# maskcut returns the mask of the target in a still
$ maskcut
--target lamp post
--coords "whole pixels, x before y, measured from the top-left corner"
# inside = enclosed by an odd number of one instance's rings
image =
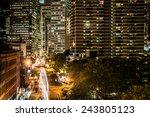
[[[26,62],[27,67],[30,67],[31,63],[31,60],[29,59],[27,59]]]
[[[27,70],[27,75],[29,78],[30,72],[31,60],[32,59],[26,59],[25,63]]]

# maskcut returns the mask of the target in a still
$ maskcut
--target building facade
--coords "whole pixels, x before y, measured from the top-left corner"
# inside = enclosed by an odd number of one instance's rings
[[[150,69],[150,1],[149,0],[145,0],[146,5],[145,6],[145,15],[144,30],[145,34],[144,43],[145,41],[144,50],[145,52],[144,53],[143,68],[142,76],[145,82],[149,81],[150,75],[150,71],[149,73]]]
[[[65,47],[66,51],[68,49],[70,49],[70,17],[68,15],[66,18],[66,30],[65,43]]]
[[[51,7],[50,3],[48,4],[44,3],[46,4],[42,4],[40,5],[41,9],[41,18],[40,23],[41,37],[41,43],[42,45],[41,46],[43,51],[46,51],[47,55],[49,53],[50,39],[51,33],[51,29],[50,31],[51,27],[50,28],[51,24],[50,25],[51,18]]]
[[[145,15],[146,10],[145,6],[146,4],[144,0],[111,0],[113,1],[107,0],[71,0],[71,15],[70,20],[71,26],[70,43],[70,47],[72,55],[78,58],[83,58],[91,55],[93,56],[92,52],[93,53],[100,57],[106,56],[111,57],[131,57],[136,56],[138,55],[143,56],[144,50],[145,40],[144,42],[145,33],[144,29]]]
[[[71,30],[70,35],[70,48],[73,55],[73,56],[81,58],[87,57],[85,56],[89,55],[88,53],[94,52],[95,54],[102,55],[110,55],[110,48],[111,28],[111,1],[109,0],[86,0],[71,0],[71,9],[70,26]]]
[[[9,8],[5,7],[7,8],[3,8],[1,5],[0,8],[0,39],[2,39],[6,40],[7,38],[8,31],[9,27],[7,27],[8,19],[8,15],[9,17],[10,12]]]
[[[10,26],[9,35],[9,41],[17,41],[22,40],[26,42],[27,46],[27,52],[26,54],[29,59],[31,57],[32,49],[35,50],[36,45],[33,44],[36,44],[37,27],[36,22],[37,24],[37,4],[38,4],[37,0],[13,0],[12,2],[11,0],[10,8],[11,12],[10,17],[10,23],[9,28]]]
[[[1,42],[0,46],[1,44],[0,51],[0,100],[16,99],[15,98],[15,97],[17,93],[17,91],[20,85],[20,53],[17,51],[7,49],[9,48],[4,47],[4,46]]]
[[[145,22],[144,26],[145,30],[144,29],[145,33],[145,43],[147,43],[146,47],[147,45],[150,46],[150,1],[149,0],[145,0],[145,5],[146,3],[145,8],[146,9],[145,12],[146,10],[145,15]]]
[[[51,44],[50,48],[53,54],[54,52],[54,54],[63,53],[65,50],[65,33],[66,35],[65,20],[66,20],[65,17],[65,8],[66,10],[65,0],[51,0]]]
[[[114,57],[131,57],[139,55],[142,55],[144,52],[144,25],[145,5],[144,0],[123,0],[125,1],[119,0],[113,0],[112,5],[112,17],[111,15],[112,21],[111,19],[112,23],[111,25],[112,29],[111,35],[112,33],[111,40],[111,56]]]
[[[51,2],[51,0],[45,0],[45,4],[50,4]]]

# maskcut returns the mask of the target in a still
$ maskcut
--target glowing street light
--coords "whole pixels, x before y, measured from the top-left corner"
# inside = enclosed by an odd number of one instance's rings
[[[27,69],[27,76],[29,77],[31,72],[30,68],[31,64],[31,60],[30,59],[26,59],[25,61],[25,65]]]
[[[29,67],[31,64],[31,60],[29,59],[28,58],[25,62],[25,64]]]

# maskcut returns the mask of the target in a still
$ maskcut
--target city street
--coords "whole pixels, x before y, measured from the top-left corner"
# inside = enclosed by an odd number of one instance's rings
[[[42,95],[44,100],[48,100],[49,98],[49,86],[46,72],[44,67],[41,67],[41,70],[39,78],[39,87],[40,87],[42,91]]]

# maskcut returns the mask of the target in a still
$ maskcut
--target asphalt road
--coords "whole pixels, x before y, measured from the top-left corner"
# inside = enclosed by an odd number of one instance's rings
[[[44,67],[41,67],[40,71],[41,69],[40,73],[39,80],[39,86],[42,92],[43,101],[44,100],[48,100],[49,98],[49,86],[47,76],[46,71]]]

